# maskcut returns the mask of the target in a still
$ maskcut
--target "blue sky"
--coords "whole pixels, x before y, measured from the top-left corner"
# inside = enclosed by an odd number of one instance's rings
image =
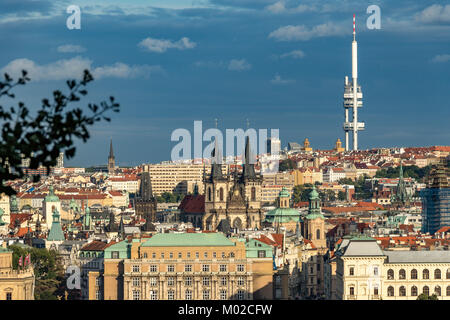
[[[30,71],[31,83],[17,93],[33,109],[56,88],[65,88],[64,80],[80,76],[82,69],[89,66],[96,79],[88,88],[89,94],[84,103],[97,102],[113,94],[121,105],[121,113],[113,115],[111,123],[99,123],[91,130],[92,136],[87,144],[78,143],[76,157],[65,163],[74,166],[86,166],[106,163],[110,137],[113,141],[117,160],[121,166],[168,160],[175,143],[170,141],[171,132],[179,127],[193,131],[193,120],[203,120],[204,129],[214,127],[214,119],[219,118],[219,128],[245,128],[247,118],[253,128],[279,129],[283,147],[290,141],[301,142],[307,136],[314,148],[331,148],[338,137],[343,141],[343,116],[342,99],[344,76],[351,75],[352,14],[356,13],[357,19],[359,54],[359,79],[364,95],[364,106],[359,113],[360,119],[366,123],[366,130],[360,134],[360,148],[407,146],[449,145],[450,139],[449,112],[450,30],[450,1],[406,1],[242,0],[173,0],[81,1],[7,0],[0,3],[0,38],[4,46],[0,53],[0,69],[13,74],[24,67]],[[367,6],[377,4],[381,10],[381,30],[370,30],[366,28]],[[68,5],[78,5],[81,9],[81,30],[69,30],[66,26]]]

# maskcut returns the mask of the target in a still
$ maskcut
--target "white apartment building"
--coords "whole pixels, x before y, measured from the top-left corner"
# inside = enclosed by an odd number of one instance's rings
[[[339,181],[341,179],[346,177],[346,173],[344,169],[342,168],[328,167],[323,170],[323,182],[328,182],[330,183]]]
[[[381,250],[375,239],[364,236],[360,236],[349,239],[344,239],[336,252],[336,300],[416,300],[420,294],[424,293],[428,295],[436,294],[439,300],[450,300],[450,251],[446,250],[416,251],[403,250],[399,251]]]

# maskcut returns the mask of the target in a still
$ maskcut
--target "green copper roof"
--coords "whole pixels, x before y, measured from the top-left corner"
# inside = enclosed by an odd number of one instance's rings
[[[55,195],[54,191],[53,186],[50,186],[49,190],[49,194],[45,197],[44,201],[47,202],[58,202],[60,201],[58,197],[58,196]]]
[[[312,213],[314,214],[309,214],[304,217],[307,219],[312,220],[318,218],[324,219],[324,216],[320,213]]]
[[[286,187],[283,187],[279,194],[280,199],[281,198],[283,197],[285,198],[289,198],[290,196],[290,194]]]
[[[312,200],[317,199],[319,198],[319,194],[316,189],[315,185],[313,185],[313,188],[309,195],[309,199]]]
[[[277,208],[270,211],[266,214],[265,221],[270,223],[277,222],[301,221],[300,214],[297,210],[290,208]]]
[[[53,213],[53,219],[51,228],[49,234],[47,238],[48,241],[63,241],[65,240],[64,233],[63,233],[59,218],[59,214],[57,210],[56,209]]]
[[[142,244],[143,247],[161,247],[184,246],[192,247],[199,246],[235,246],[235,243],[226,238],[222,233],[160,233],[154,235]]]
[[[265,253],[264,258],[268,258],[272,257],[273,251],[272,247],[269,245],[257,240],[253,239],[252,239],[245,243],[246,249],[246,257],[249,258],[260,258],[259,252],[261,251],[265,251]]]

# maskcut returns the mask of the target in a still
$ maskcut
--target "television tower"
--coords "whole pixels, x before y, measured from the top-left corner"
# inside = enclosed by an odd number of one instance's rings
[[[350,84],[347,76],[345,77],[344,94],[344,99],[345,121],[343,127],[345,134],[345,150],[349,152],[349,132],[353,131],[353,150],[358,150],[358,131],[361,131],[365,129],[365,122],[358,122],[358,108],[362,108],[362,96],[363,98],[361,87],[357,81],[357,52],[356,29],[356,22],[355,15],[353,15],[353,30],[352,53],[352,81]],[[353,118],[351,122],[349,120],[349,108],[353,108]]]

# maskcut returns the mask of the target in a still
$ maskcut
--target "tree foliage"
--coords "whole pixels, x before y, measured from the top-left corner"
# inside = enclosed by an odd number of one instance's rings
[[[418,296],[417,300],[438,300],[438,298],[436,294],[434,294],[430,296],[424,293],[423,293]]]
[[[103,101],[99,104],[88,103],[89,114],[85,113],[80,107],[68,108],[80,101],[82,96],[87,96],[86,85],[94,79],[88,70],[85,70],[81,81],[67,80],[68,92],[64,93],[59,90],[54,90],[52,99],[42,98],[41,107],[33,117],[24,102],[18,101],[17,106],[5,107],[0,104],[0,121],[2,125],[0,144],[0,193],[11,195],[16,192],[10,187],[3,184],[7,181],[24,177],[22,165],[22,159],[30,159],[30,169],[36,169],[41,166],[49,169],[57,164],[57,159],[60,152],[65,152],[65,156],[69,159],[75,155],[74,137],[85,142],[90,138],[88,127],[101,120],[110,121],[105,115],[108,111],[119,112],[120,106],[111,95],[108,101]],[[0,82],[0,98],[15,99],[15,95],[12,91],[15,87],[25,85],[30,79],[24,69],[20,78],[15,81],[7,74],[4,75],[4,80]],[[35,181],[39,180],[39,176],[33,176]]]
[[[295,161],[289,158],[285,160],[281,160],[279,164],[279,172],[282,172],[295,169],[297,168],[297,165]]]
[[[173,203],[180,202],[182,199],[183,197],[184,196],[178,193],[173,193],[165,192],[160,195],[162,196],[157,196],[157,202],[162,203]]]
[[[424,177],[425,177],[429,174],[431,169],[431,165],[424,167],[420,168],[414,165],[410,166],[403,166],[403,176],[406,178],[412,178],[418,181],[422,181]],[[399,178],[400,166],[397,167],[391,167],[384,169],[377,170],[375,177],[378,178]]]
[[[13,269],[19,269],[19,261],[20,257],[26,258],[24,257],[30,253],[31,263],[33,264],[36,281],[35,290],[35,300],[56,300],[58,296],[62,297],[64,293],[65,283],[65,278],[64,271],[59,259],[56,251],[50,250],[43,248],[24,248],[17,245],[12,245],[8,248],[13,251]]]

